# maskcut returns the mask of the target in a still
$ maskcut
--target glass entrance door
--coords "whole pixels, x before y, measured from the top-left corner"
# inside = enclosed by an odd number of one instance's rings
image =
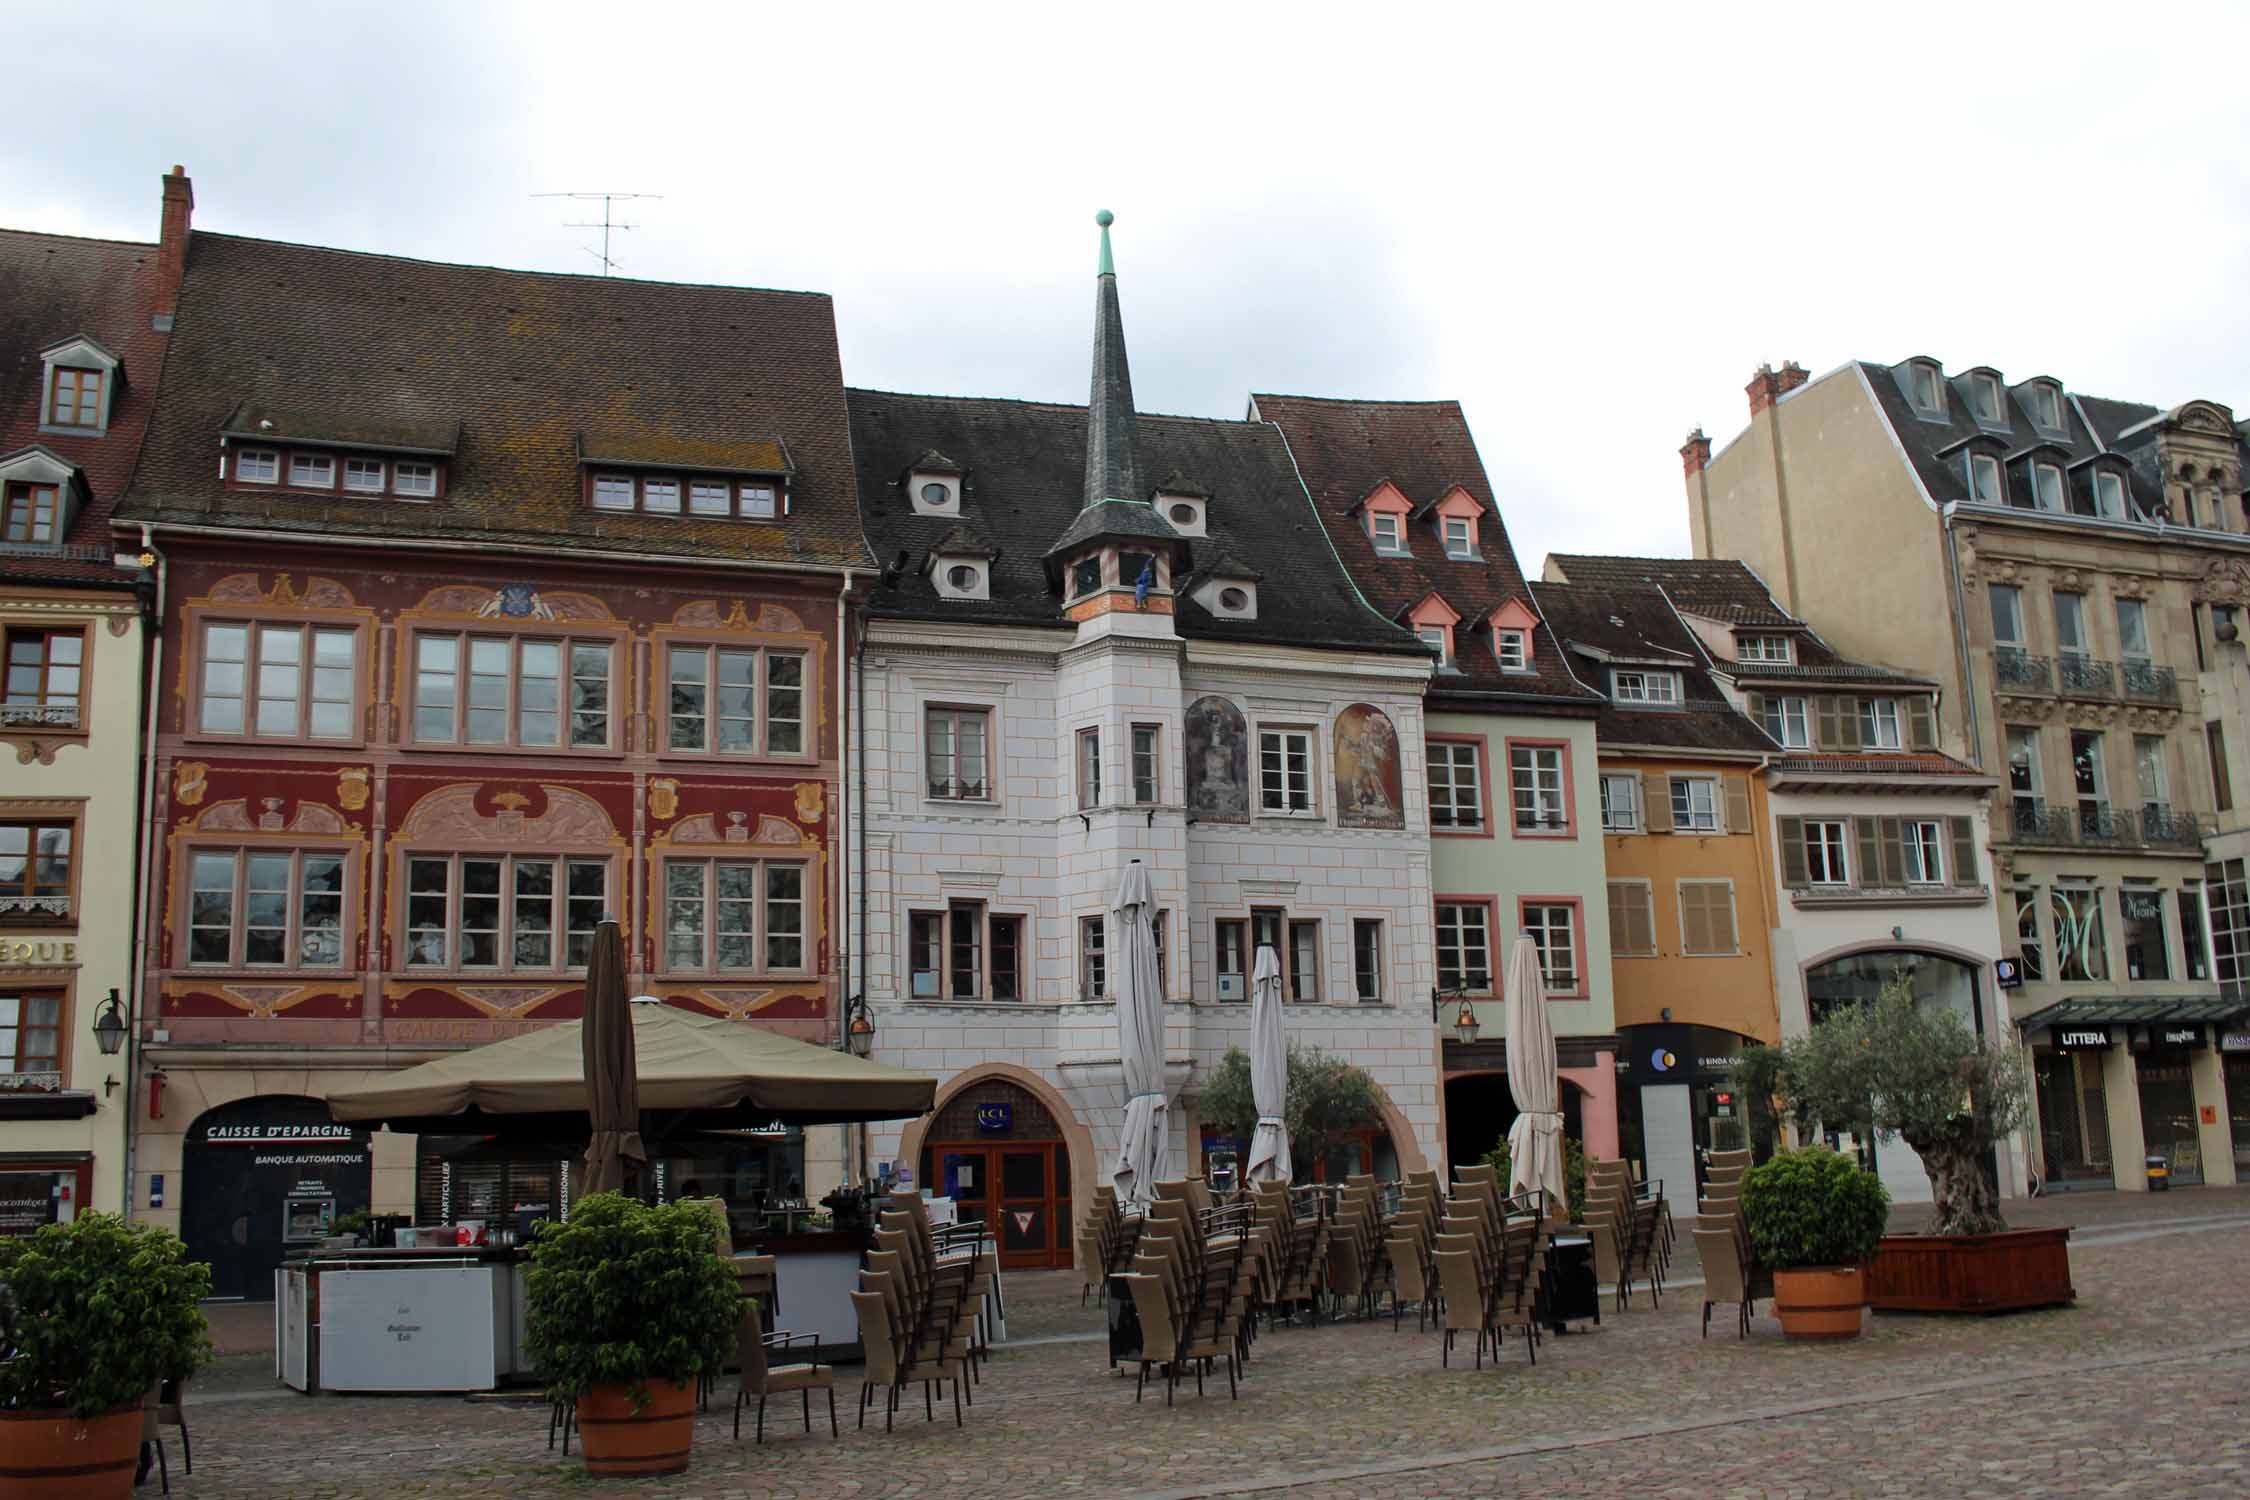
[[[936,1185],[940,1194],[954,1199],[957,1222],[990,1224],[990,1149],[980,1147],[944,1148],[940,1153],[940,1177]]]

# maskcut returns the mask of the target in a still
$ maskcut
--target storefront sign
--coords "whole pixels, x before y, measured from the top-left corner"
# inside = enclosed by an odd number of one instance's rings
[[[356,1140],[357,1128],[349,1124],[333,1123],[290,1124],[286,1123],[247,1123],[243,1124],[212,1124],[203,1131],[203,1140],[215,1144],[256,1144],[321,1142],[350,1142]]]
[[[2051,1034],[2053,1045],[2060,1050],[2107,1050],[2111,1045],[2110,1033],[2105,1027],[2064,1027],[2054,1029]]]
[[[989,1102],[976,1105],[976,1124],[981,1133],[1004,1133],[1013,1129],[1013,1106],[1011,1102]]]
[[[34,941],[18,940],[14,941],[0,941],[0,965],[19,965],[46,966],[60,964],[74,964],[78,961],[76,940],[42,940]]]
[[[2199,1024],[2172,1023],[2160,1025],[2150,1028],[2151,1045],[2167,1048],[2200,1049],[2204,1043],[2203,1027]]]
[[[1738,1061],[1742,1038],[1732,1033],[1713,1028],[1674,1023],[1621,1027],[1624,1043],[1617,1069],[1633,1087],[1654,1084],[1708,1085],[1726,1081]]]
[[[2223,1032],[2220,1044],[2221,1050],[2225,1052],[2250,1052],[2250,1031]]]
[[[2012,990],[2020,988],[2023,982],[2022,966],[2020,960],[2011,958],[2002,958],[1995,961],[1994,968],[1996,988],[2003,990]]]
[[[480,1044],[530,1033],[551,1024],[547,1022],[475,1019],[449,1020],[401,1019],[388,1021],[385,1026],[385,1039],[394,1043],[467,1043]]]

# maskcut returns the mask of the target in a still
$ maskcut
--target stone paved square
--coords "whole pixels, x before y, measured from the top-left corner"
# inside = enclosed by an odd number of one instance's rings
[[[197,1468],[183,1477],[173,1445],[173,1494],[188,1497],[604,1496],[819,1497],[1281,1494],[1304,1497],[1536,1494],[1547,1496],[2245,1495],[2250,1481],[2250,1190],[2206,1190],[2158,1198],[2094,1195],[2013,1205],[2017,1225],[2072,1223],[2076,1307],[1990,1319],[1875,1316],[1858,1343],[1793,1346],[1761,1315],[1747,1340],[1697,1337],[1699,1289],[1675,1285],[1657,1310],[1642,1296],[1595,1331],[1546,1340],[1534,1369],[1513,1337],[1498,1366],[1439,1368],[1437,1336],[1383,1320],[1276,1329],[1260,1337],[1239,1402],[1186,1387],[1172,1410],[1106,1369],[1096,1309],[1079,1309],[1075,1277],[1056,1272],[1014,1278],[1013,1343],[991,1360],[964,1429],[903,1410],[894,1433],[853,1429],[857,1369],[839,1369],[840,1443],[773,1419],[764,1448],[729,1440],[731,1387],[698,1424],[695,1467],[675,1479],[601,1483],[545,1445],[546,1408],[538,1400],[304,1397],[272,1387],[253,1356],[230,1356],[191,1406]],[[250,1308],[226,1320],[239,1336]]]

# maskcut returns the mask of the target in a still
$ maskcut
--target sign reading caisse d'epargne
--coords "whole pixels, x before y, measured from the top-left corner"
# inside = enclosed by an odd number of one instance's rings
[[[317,1123],[299,1124],[258,1122],[237,1124],[215,1123],[208,1125],[203,1132],[203,1140],[216,1144],[258,1144],[317,1141],[353,1141],[356,1137],[355,1126],[339,1123]]]

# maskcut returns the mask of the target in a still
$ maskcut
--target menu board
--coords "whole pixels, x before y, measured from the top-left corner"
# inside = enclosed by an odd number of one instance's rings
[[[55,1174],[47,1172],[29,1173],[0,1173],[0,1235],[28,1235],[44,1225],[58,1221],[58,1201],[55,1191]]]

